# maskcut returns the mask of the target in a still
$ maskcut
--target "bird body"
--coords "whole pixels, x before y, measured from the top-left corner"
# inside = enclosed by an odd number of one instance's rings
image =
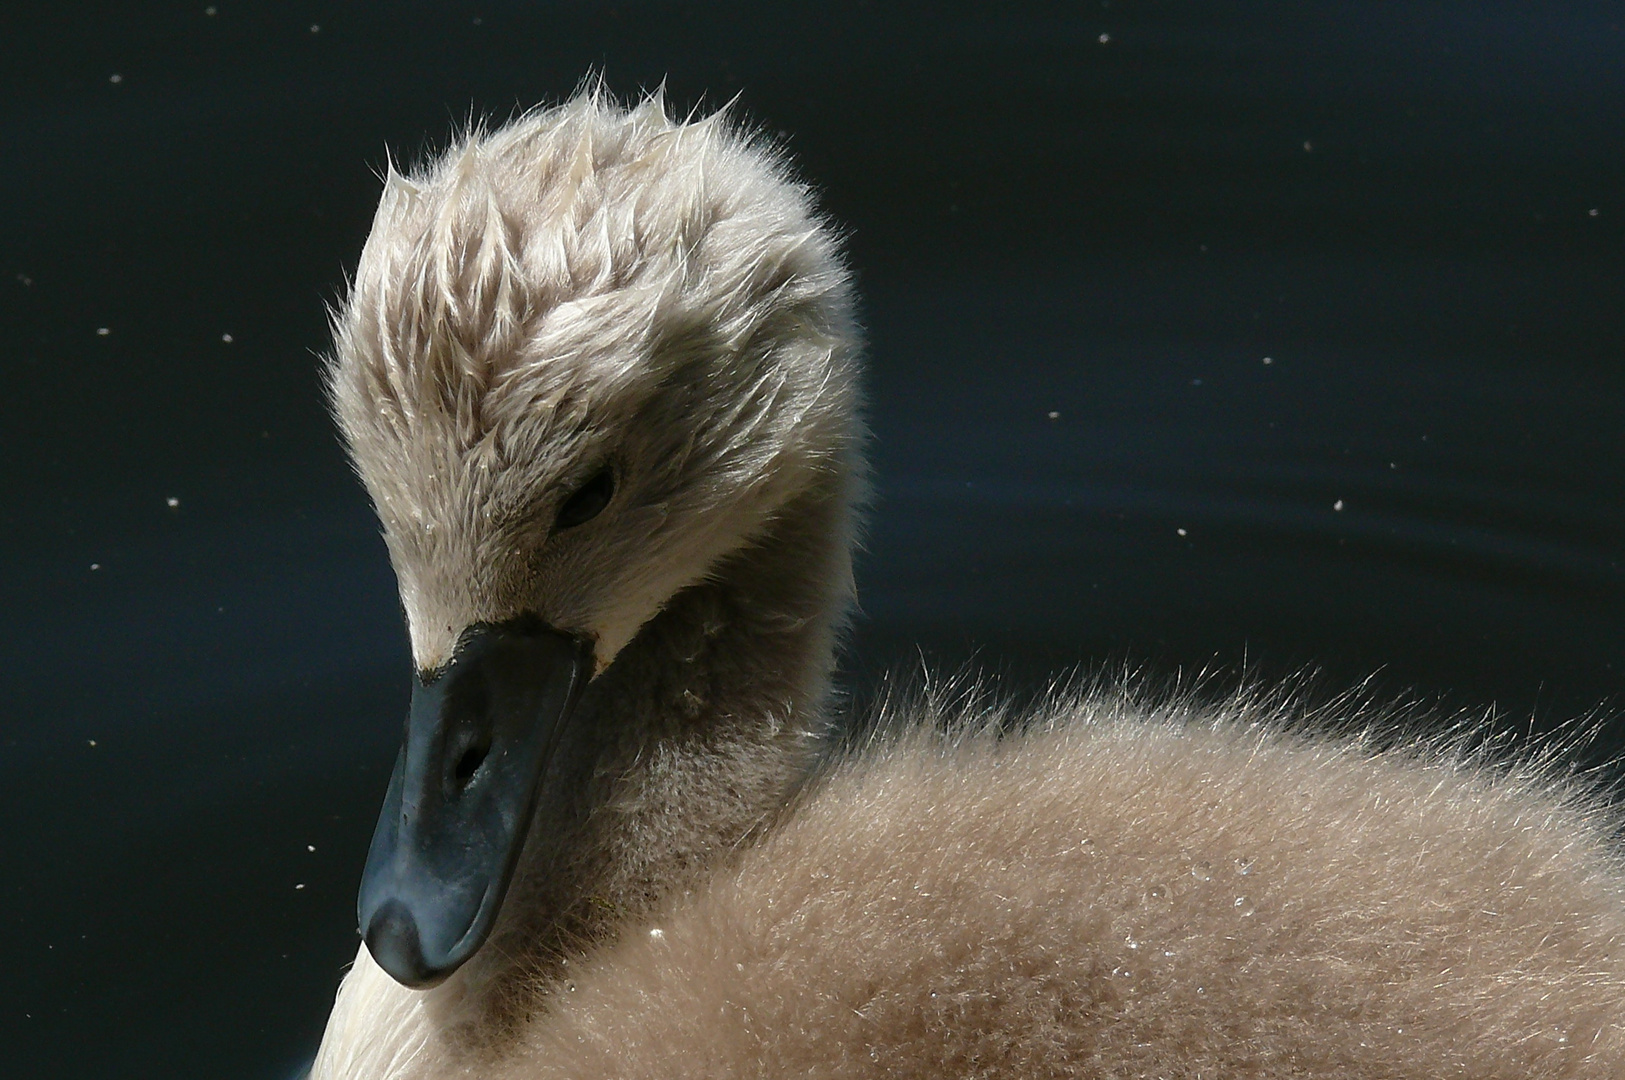
[[[337,997],[314,1078],[743,1076],[1625,1077],[1625,875],[1601,804],[1537,767],[1498,767],[1435,743],[1381,751],[1356,735],[1315,734],[1287,694],[1242,694],[1217,706],[1111,688],[1066,695],[1020,719],[986,706],[897,705],[867,739],[837,739],[827,698],[835,644],[849,609],[854,525],[865,487],[851,294],[833,239],[780,158],[715,118],[676,123],[655,97],[626,110],[595,91],[465,141],[410,180],[392,172],[349,299],[335,319],[334,410],[382,520],[419,669],[407,739],[362,884],[363,949]]]

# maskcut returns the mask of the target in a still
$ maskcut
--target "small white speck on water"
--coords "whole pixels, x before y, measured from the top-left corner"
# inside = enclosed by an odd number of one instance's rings
[[[101,563],[91,563],[89,569],[92,571],[99,571],[101,568]]]
[[[86,740],[88,747],[94,748],[98,746],[97,740],[93,739],[88,739]]]
[[[212,17],[217,14],[217,8],[212,5],[204,8],[204,15]]]
[[[1333,507],[1334,511],[1341,512],[1344,508],[1344,500],[1339,499],[1334,502]]]
[[[109,82],[114,85],[122,84],[124,76],[119,73],[114,73],[109,76]]]
[[[230,333],[222,333],[220,340],[227,345],[233,343],[234,339],[233,335]]]
[[[30,276],[24,273],[17,273],[15,276],[17,281],[25,287],[31,287],[33,280]]]
[[[98,336],[109,336],[111,331],[109,327],[98,327],[96,331]]]
[[[475,26],[480,26],[483,24],[483,20],[480,16],[476,16],[472,18],[472,24]]]
[[[306,844],[307,852],[315,852],[316,849],[314,845],[310,844]]]
[[[1110,43],[1112,39],[1110,33],[1101,33],[1098,37],[1098,42],[1103,45]]]
[[[297,890],[304,890],[306,887],[304,883],[296,883],[294,887],[296,891]]]
[[[1186,529],[1181,527],[1176,529],[1177,534],[1181,537],[1185,537],[1189,534]]]
[[[649,932],[649,936],[651,940],[659,942],[664,940],[665,935],[663,929],[659,928],[652,928]]]
[[[1262,364],[1266,366],[1273,365],[1274,361],[1272,357],[1267,356],[1262,358]]]
[[[1202,386],[1204,381],[1200,378],[1194,378],[1190,380],[1190,386]]]
[[[1060,412],[1052,410],[1047,413],[1047,418],[1052,421],[1060,419]]]
[[[1598,217],[1600,212],[1598,208],[1593,208],[1588,211],[1588,216],[1593,217]]]
[[[321,30],[320,24],[311,24],[308,31],[312,34],[319,34]]]
[[[1313,152],[1313,147],[1312,142],[1305,140],[1302,145],[1304,152]]]
[[[166,506],[172,509],[176,509],[180,504],[178,497],[171,496],[166,498]]]

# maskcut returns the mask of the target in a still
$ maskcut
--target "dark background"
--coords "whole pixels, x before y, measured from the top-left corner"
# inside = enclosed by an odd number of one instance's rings
[[[25,1077],[285,1077],[312,1048],[354,938],[353,893],[407,696],[407,654],[382,543],[323,413],[314,355],[326,347],[325,314],[365,238],[387,149],[414,160],[467,120],[563,97],[594,68],[622,95],[665,81],[677,109],[725,103],[784,138],[847,229],[872,344],[870,391],[880,496],[859,577],[864,603],[847,681],[861,699],[884,668],[978,661],[1020,686],[1072,665],[1137,663],[1156,676],[1217,670],[1216,684],[1318,668],[1327,692],[1359,682],[1454,709],[1499,710],[1488,723],[1515,736],[1625,703],[1625,568],[1625,12],[1619,3],[1425,2],[858,4],[216,3],[41,4],[0,15],[0,654],[6,662],[0,719],[0,1072]],[[1618,753],[1619,724],[1604,727],[1589,760]]]

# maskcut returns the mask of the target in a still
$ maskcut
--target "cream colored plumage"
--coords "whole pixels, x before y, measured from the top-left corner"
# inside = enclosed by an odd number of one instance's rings
[[[849,602],[853,509],[864,488],[851,299],[832,236],[777,156],[715,118],[675,123],[656,97],[628,110],[593,92],[467,140],[411,179],[392,172],[348,302],[335,318],[334,409],[383,522],[420,671],[440,669],[470,628],[530,616],[591,641],[597,674],[582,695],[490,941],[439,987],[399,987],[362,950],[339,995],[313,1075],[317,1078],[695,1076],[1625,1077],[1625,879],[1605,813],[1536,770],[1500,770],[1434,749],[1378,752],[1354,738],[1305,734],[1287,697],[1247,696],[1213,708],[1101,691],[1058,700],[1002,738],[985,710],[917,707],[855,750],[832,753],[826,702],[834,645]],[[614,495],[591,521],[559,527],[559,506],[609,468]]]

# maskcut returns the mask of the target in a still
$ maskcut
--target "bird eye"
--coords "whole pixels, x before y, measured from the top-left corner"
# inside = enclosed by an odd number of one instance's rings
[[[606,466],[583,484],[560,507],[555,522],[555,529],[568,529],[582,524],[598,516],[608,504],[614,494],[614,476],[612,470]]]

